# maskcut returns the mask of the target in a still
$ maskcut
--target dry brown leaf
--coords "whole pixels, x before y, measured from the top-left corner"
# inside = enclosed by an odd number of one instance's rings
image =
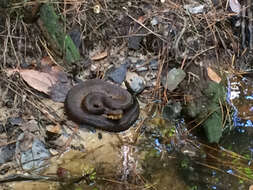
[[[45,60],[41,61],[43,62],[41,66],[41,71],[39,71],[31,69],[10,69],[6,70],[7,75],[9,76],[15,73],[16,72],[18,72],[25,82],[31,87],[50,96],[53,101],[58,102],[64,102],[68,91],[71,87],[71,84],[69,79],[68,78],[66,73],[61,70],[59,66],[54,66],[50,65],[50,60],[43,59]]]
[[[32,87],[37,90],[45,93],[48,94],[48,88],[55,83],[56,79],[56,77],[52,75],[52,71],[51,73],[42,72],[31,69],[9,69],[5,70],[8,77],[9,77],[15,73],[19,73],[24,80]]]
[[[28,85],[37,90],[44,93],[49,95],[50,94],[50,90],[55,83],[56,85],[57,79],[57,77],[53,75],[51,74],[53,73],[47,73],[34,70],[26,69],[24,70],[20,70],[19,72],[22,78],[26,81]]]
[[[215,73],[217,72],[213,71],[209,66],[207,69],[207,73],[210,79],[215,82],[218,83],[222,82],[221,81],[221,77],[217,74]]]
[[[95,61],[100,60],[106,57],[107,57],[108,53],[107,54],[107,50],[103,52],[96,55],[92,57],[91,56],[91,60]]]

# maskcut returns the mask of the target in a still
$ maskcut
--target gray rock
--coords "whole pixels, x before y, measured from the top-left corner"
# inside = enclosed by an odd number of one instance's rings
[[[189,4],[185,5],[184,4],[184,9],[186,9],[189,13],[193,14],[197,14],[205,12],[204,11],[205,6],[203,5]]]
[[[158,68],[158,60],[156,59],[152,59],[149,64],[150,68],[153,70],[157,70]]]
[[[128,64],[122,64],[121,66],[117,68],[112,68],[109,72],[108,70],[107,76],[109,79],[116,83],[121,84],[125,79],[128,66]]]
[[[143,60],[138,60],[135,65],[137,71],[139,72],[143,71],[147,71],[148,69],[145,65],[144,67],[145,61]]]
[[[127,86],[134,92],[138,94],[139,93],[143,91],[146,86],[146,82],[145,82],[144,78],[133,72],[127,72],[126,79]]]
[[[170,91],[172,91],[176,89],[178,85],[182,82],[186,75],[186,74],[182,69],[178,69],[174,68],[170,70],[167,74],[167,75],[162,78],[162,85],[167,89]]]
[[[151,25],[154,26],[158,24],[158,20],[157,17],[154,17],[151,21]]]
[[[0,150],[0,164],[3,164],[7,162],[12,160],[14,156],[15,152],[16,145],[15,143],[11,143],[1,147]]]
[[[27,139],[26,135],[30,135],[24,133],[20,134],[16,143],[16,153],[20,153],[20,159],[17,159],[17,162],[22,165],[22,169],[27,170],[33,170],[38,172],[43,169],[43,167],[47,162],[47,161],[50,157],[51,156],[50,153],[43,142],[37,138],[35,137],[36,138],[30,137],[33,138],[33,142],[28,142],[32,140],[31,139]],[[27,143],[27,146],[25,146],[25,143]],[[23,149],[28,149],[26,150],[21,150]],[[30,143],[31,143],[33,144],[31,145]]]

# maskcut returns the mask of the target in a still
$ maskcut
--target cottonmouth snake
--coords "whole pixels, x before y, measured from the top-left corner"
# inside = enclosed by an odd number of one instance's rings
[[[66,107],[67,113],[73,120],[79,123],[84,124],[107,131],[114,132],[118,132],[126,130],[136,121],[139,115],[139,105],[136,99],[126,90],[117,86],[104,81],[99,79],[91,79],[93,80],[88,80],[77,85],[70,89],[67,95],[65,103]]]

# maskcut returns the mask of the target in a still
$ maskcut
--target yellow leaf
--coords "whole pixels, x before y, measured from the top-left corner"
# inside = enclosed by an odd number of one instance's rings
[[[217,72],[213,71],[209,66],[207,69],[207,73],[210,79],[215,82],[218,83],[222,82],[221,81],[221,77],[217,74],[215,73]]]

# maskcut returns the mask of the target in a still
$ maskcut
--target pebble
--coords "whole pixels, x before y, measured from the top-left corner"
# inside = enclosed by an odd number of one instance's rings
[[[23,124],[24,121],[23,120],[21,117],[10,117],[12,118],[8,118],[8,122],[12,125],[15,126],[13,125],[18,126],[19,126]]]
[[[157,70],[158,68],[158,60],[156,59],[152,59],[149,64],[151,69],[153,70]]]
[[[50,153],[43,142],[37,138],[35,138],[34,137],[33,142],[25,147],[27,150],[21,151],[20,148],[22,145],[20,144],[24,144],[24,139],[25,137],[23,132],[18,138],[18,140],[16,143],[16,147],[19,149],[20,153],[20,159],[17,158],[17,162],[21,164],[22,164],[22,169],[25,170],[29,170],[33,169],[33,171],[41,171],[49,158],[51,157]]]
[[[145,82],[144,78],[133,72],[127,72],[126,77],[127,86],[134,92],[138,94],[139,93],[143,91],[146,86],[146,82]]]
[[[192,4],[188,4],[184,6],[184,10],[185,8],[188,12],[189,10],[189,13],[194,14],[199,14],[204,12],[204,11],[205,6],[203,5],[196,5]]]
[[[106,74],[109,79],[116,83],[121,84],[125,79],[128,66],[128,64],[124,64],[120,65],[120,67],[114,68],[113,68],[106,73],[108,74]]]
[[[3,164],[7,162],[12,160],[15,154],[16,144],[14,143],[9,143],[11,144],[3,145],[0,147],[0,164]]]
[[[145,61],[143,60],[138,60],[135,65],[136,69],[136,71],[140,72],[145,71],[149,70],[148,69],[147,67],[143,66],[145,63]]]
[[[146,87],[151,87],[156,85],[156,82],[157,74],[153,72],[149,72],[144,76],[146,83]]]
[[[155,16],[151,21],[151,25],[154,26],[158,24],[158,20]]]
[[[166,76],[162,77],[162,85],[167,89],[172,92],[172,91],[176,89],[177,87],[183,80],[186,76],[186,74],[182,69],[178,69],[174,68],[172,69],[168,72]]]
[[[98,70],[99,66],[99,64],[94,64],[96,63],[90,65],[92,66],[90,68],[91,72],[96,72]]]

